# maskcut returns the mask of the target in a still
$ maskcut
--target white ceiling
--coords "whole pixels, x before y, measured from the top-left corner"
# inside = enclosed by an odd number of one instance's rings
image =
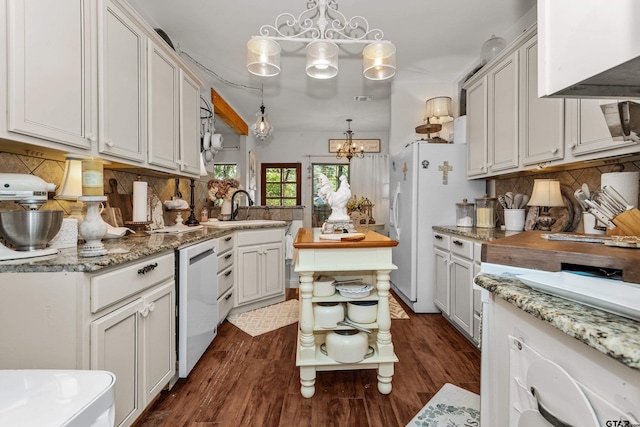
[[[352,129],[357,132],[389,132],[390,100],[393,79],[380,82],[369,81],[362,76],[361,50],[346,52],[341,48],[338,77],[328,80],[315,80],[306,76],[304,50],[300,44],[282,42],[281,73],[276,77],[262,78],[251,75],[246,69],[246,43],[265,24],[273,25],[277,15],[288,11],[297,17],[307,6],[304,0],[129,0],[130,4],[155,28],[161,28],[168,34],[177,50],[188,54],[221,77],[236,84],[254,87],[264,86],[264,103],[275,131],[333,131],[346,128],[345,118],[353,118]],[[341,0],[338,9],[348,18],[359,14],[367,19],[371,27],[382,29],[385,38],[397,46],[397,79],[406,74],[423,73],[425,79],[454,82],[479,60],[481,45],[493,34],[504,35],[513,24],[537,4],[535,0],[399,0],[394,2],[379,0]],[[205,72],[207,85],[213,87],[251,125],[260,106],[260,91],[233,87]],[[368,95],[374,99],[370,102],[354,102],[353,96]],[[216,128],[223,132],[229,129],[217,119]]]

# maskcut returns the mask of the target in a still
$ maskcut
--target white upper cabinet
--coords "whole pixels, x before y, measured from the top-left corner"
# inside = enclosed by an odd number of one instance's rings
[[[600,105],[606,104],[615,103],[619,100],[613,100],[581,99],[579,100],[567,100],[567,114],[568,120],[567,138],[570,145],[571,154],[579,158],[592,157],[603,152],[619,154],[622,151],[627,152],[639,149],[639,144],[632,140],[625,140],[621,137],[613,138],[610,132]]]
[[[178,167],[179,145],[179,85],[180,69],[167,53],[165,49],[150,40],[148,46],[148,151],[148,163],[174,170]]]
[[[98,17],[100,29],[98,38],[99,64],[98,78],[100,102],[99,125],[99,151],[103,154],[141,162],[145,161],[146,135],[146,122],[145,109],[146,101],[145,72],[145,48],[146,38],[142,31],[119,7],[116,3],[108,0],[100,0]]]
[[[89,149],[95,137],[96,123],[95,63],[92,46],[95,35],[95,26],[92,20],[92,0],[59,1],[43,0],[7,0],[7,9],[8,111],[8,131],[32,136],[74,147]]]
[[[519,63],[518,50],[506,57],[488,72],[488,139],[489,159],[488,168],[489,172],[496,172],[518,168],[518,137],[519,127],[518,114],[520,101],[519,84]]]
[[[7,31],[0,31],[0,44],[6,44],[7,49],[0,51],[0,97],[6,100],[7,113],[0,111],[0,138],[63,152],[73,152],[103,158],[112,162],[195,178],[199,176],[200,154],[199,116],[201,79],[124,0],[0,0],[0,21],[6,25]]]
[[[538,71],[538,45],[536,37],[531,37],[520,49],[520,58],[522,71],[520,76],[522,105],[520,112],[520,121],[521,161],[523,165],[530,165],[563,159],[564,155],[564,101],[560,99],[539,98],[537,93]]]
[[[180,171],[199,176],[200,168],[200,136],[199,132],[200,124],[200,92],[198,84],[189,76],[185,73],[181,71],[180,86],[180,96],[181,100],[180,119]]]
[[[471,85],[467,87],[467,141],[468,152],[467,165],[467,172],[468,176],[476,176],[486,174],[487,170],[487,147],[488,143],[487,128],[488,98],[487,89],[487,76],[483,76]]]

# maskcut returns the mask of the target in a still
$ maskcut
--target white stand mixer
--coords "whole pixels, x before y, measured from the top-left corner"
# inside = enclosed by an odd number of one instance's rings
[[[48,198],[48,192],[53,192],[56,188],[55,184],[46,182],[40,178],[33,175],[27,174],[0,173],[0,201],[14,201],[22,206],[32,210],[36,210],[46,202]],[[29,251],[18,251],[10,249],[0,243],[0,261],[5,260],[18,260],[57,254],[59,249],[53,248]]]

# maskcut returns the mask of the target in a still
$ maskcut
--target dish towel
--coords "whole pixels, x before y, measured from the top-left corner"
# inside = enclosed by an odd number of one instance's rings
[[[293,237],[291,234],[287,234],[286,236],[285,234],[285,260],[292,260],[293,258],[293,254],[294,250],[293,245]]]

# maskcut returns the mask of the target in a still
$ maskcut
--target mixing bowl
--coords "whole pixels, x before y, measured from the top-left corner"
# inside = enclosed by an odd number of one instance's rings
[[[31,251],[46,248],[46,244],[58,233],[61,227],[64,213],[62,210],[23,210],[19,211],[8,211],[0,212],[0,234],[4,237],[7,242],[14,246],[16,250],[23,251]]]

